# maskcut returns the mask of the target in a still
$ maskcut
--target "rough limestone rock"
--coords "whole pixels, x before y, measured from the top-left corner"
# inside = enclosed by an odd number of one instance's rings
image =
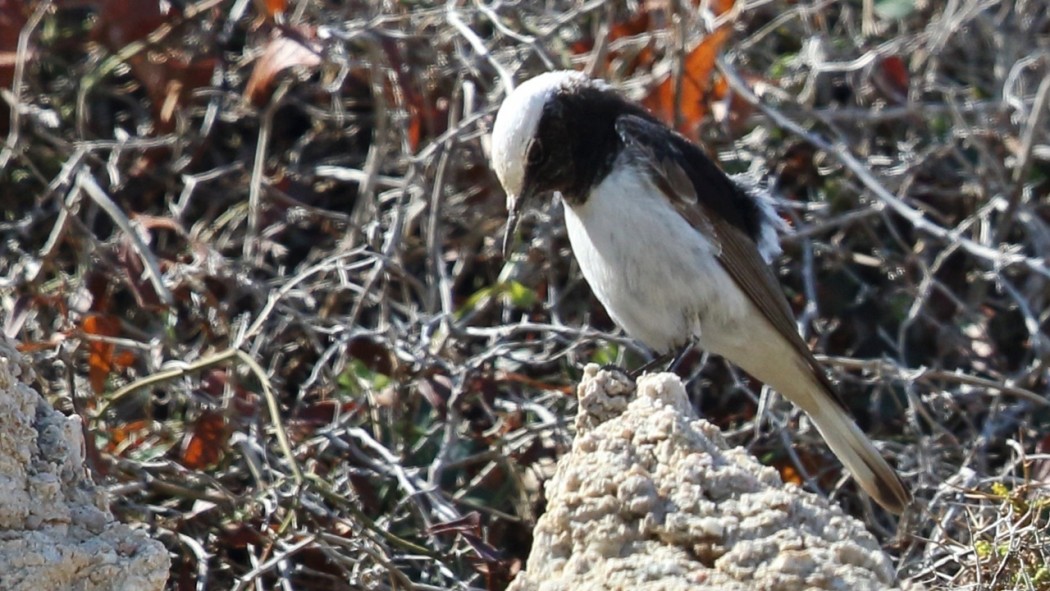
[[[547,483],[548,509],[536,525],[534,543],[526,568],[509,587],[514,591],[592,590],[597,589],[764,591],[814,589],[853,591],[893,589],[894,566],[862,524],[817,496],[783,484],[775,470],[761,465],[742,448],[729,449],[716,426],[695,418],[680,380],[672,374],[648,375],[639,380],[636,388],[591,365],[578,389],[580,403],[572,452],[560,461],[555,476]]]
[[[142,533],[116,522],[108,510],[102,492],[93,485],[83,465],[84,446],[79,417],[66,417],[53,409],[25,383],[32,373],[10,341],[0,335],[0,588],[4,591],[111,591],[146,591],[164,589],[170,562],[165,547]]]

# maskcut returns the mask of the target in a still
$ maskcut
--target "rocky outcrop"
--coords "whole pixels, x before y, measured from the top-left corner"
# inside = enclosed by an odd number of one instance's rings
[[[75,590],[80,591],[143,591],[163,589],[168,574],[169,558],[163,545],[115,520],[107,508],[103,492],[94,486],[84,467],[84,442],[79,417],[67,417],[56,411],[36,392],[27,385],[31,372],[11,342],[0,335],[0,589],[7,591]]]
[[[635,386],[591,365],[578,389],[580,405],[576,422],[577,432],[571,453],[560,461],[555,476],[547,484],[548,507],[535,528],[534,544],[526,568],[511,585],[513,591],[614,589],[709,590],[884,590],[894,588],[895,570],[875,539],[860,523],[820,497],[782,483],[776,471],[761,464],[741,448],[728,448],[718,428],[694,416],[681,381],[672,374],[645,375]]]

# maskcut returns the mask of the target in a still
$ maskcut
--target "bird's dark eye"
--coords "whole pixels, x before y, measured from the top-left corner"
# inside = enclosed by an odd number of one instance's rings
[[[542,145],[538,139],[534,139],[530,144],[526,156],[527,164],[531,166],[541,163],[544,157],[544,154]]]

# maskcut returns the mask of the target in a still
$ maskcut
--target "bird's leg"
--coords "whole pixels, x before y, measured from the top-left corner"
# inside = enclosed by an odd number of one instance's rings
[[[688,342],[680,349],[666,369],[667,372],[676,373],[676,371],[685,358],[692,349],[694,344],[693,342]]]
[[[665,363],[671,358],[671,351],[661,354],[632,371],[628,373],[632,379],[636,378],[656,367]]]
[[[688,342],[680,348],[677,353],[672,350],[666,352],[658,355],[634,370],[628,371],[618,366],[611,364],[602,366],[602,369],[613,371],[626,375],[632,381],[649,371],[670,361],[664,371],[674,373],[684,359],[691,350],[694,344],[693,342]]]

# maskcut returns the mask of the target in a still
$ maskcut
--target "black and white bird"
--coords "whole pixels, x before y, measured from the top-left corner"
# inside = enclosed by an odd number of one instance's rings
[[[768,262],[779,253],[773,211],[764,201],[742,190],[695,145],[604,83],[577,72],[560,71],[542,74],[521,84],[503,101],[492,130],[491,163],[506,192],[509,217],[503,249],[507,252],[521,209],[537,204],[540,196],[555,192],[563,196],[569,240],[584,276],[613,319],[630,335],[660,354],[695,345],[726,358],[791,400],[810,416],[827,443],[867,493],[888,510],[900,514],[912,500],[909,491],[853,420],[821,367],[797,331],[793,315]]]

